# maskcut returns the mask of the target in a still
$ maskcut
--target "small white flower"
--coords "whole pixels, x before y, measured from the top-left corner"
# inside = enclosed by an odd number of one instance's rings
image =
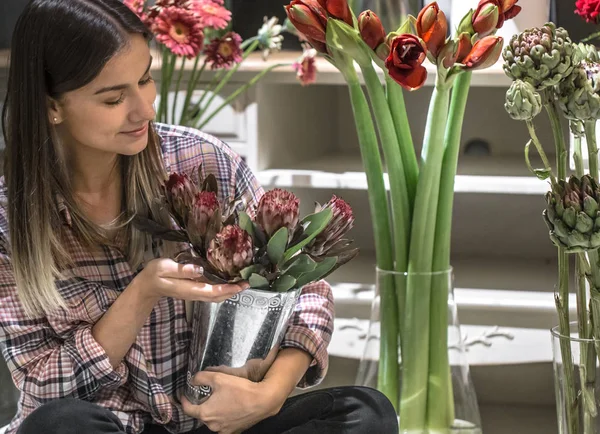
[[[267,59],[270,53],[281,50],[283,40],[283,36],[281,33],[283,29],[282,25],[278,24],[278,17],[273,17],[269,18],[265,16],[263,25],[258,32],[258,38],[262,52],[263,60]]]

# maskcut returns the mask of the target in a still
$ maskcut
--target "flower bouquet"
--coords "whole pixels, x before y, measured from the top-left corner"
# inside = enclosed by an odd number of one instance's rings
[[[230,30],[231,13],[225,6],[223,0],[157,0],[151,7],[146,0],[124,0],[126,4],[137,14],[153,33],[162,57],[158,106],[156,120],[162,122],[183,125],[201,129],[221,111],[258,82],[271,71],[282,66],[291,66],[295,68],[302,83],[310,83],[310,80],[303,80],[304,63],[311,53],[307,51],[294,63],[284,62],[271,64],[247,82],[237,88],[221,100],[216,99],[248,56],[257,50],[261,50],[263,61],[271,54],[281,49],[285,27],[279,24],[276,17],[266,18],[255,36],[243,41],[240,35]],[[202,86],[202,94],[195,97],[200,81],[207,68],[213,71],[211,79]],[[187,87],[183,92],[182,81],[187,69]],[[193,66],[189,67],[186,61],[193,61]],[[309,78],[314,82],[314,73]]]
[[[399,414],[401,432],[449,432],[455,428],[456,413],[448,352],[448,331],[449,279],[439,278],[450,269],[450,240],[454,186],[463,120],[472,72],[494,65],[502,52],[503,40],[494,33],[505,21],[517,15],[520,9],[515,0],[483,0],[463,18],[453,35],[449,37],[446,17],[435,1],[424,7],[416,18],[411,16],[397,28],[385,30],[376,14],[367,9],[356,17],[345,0],[293,0],[286,8],[289,19],[319,53],[339,70],[348,84],[364,169],[366,173],[375,244],[381,314],[380,356],[378,362],[378,387],[394,404]],[[420,89],[427,80],[426,58],[434,65],[435,77],[419,165],[402,92]],[[389,199],[385,187],[380,144],[389,177]],[[370,101],[370,106],[356,68],[360,70]]]
[[[600,433],[600,420],[598,416],[600,393],[597,380],[600,351],[600,215],[599,207],[600,201],[598,154],[596,139],[596,127],[600,114],[600,55],[593,45],[573,44],[566,30],[547,22],[543,27],[529,29],[513,37],[503,53],[505,72],[513,81],[506,95],[505,107],[511,118],[526,122],[530,138],[525,147],[525,161],[531,172],[540,179],[549,182],[550,190],[545,197],[547,205],[542,214],[551,240],[557,248],[558,260],[558,281],[555,300],[560,325],[552,330],[553,336],[556,390],[559,430],[561,434]],[[549,118],[553,133],[555,162],[553,167],[536,133],[534,120],[544,109]],[[574,139],[571,151],[575,164],[575,173],[569,173],[567,162],[568,156],[560,114],[567,120]],[[577,321],[570,324],[569,309],[569,292],[573,273],[577,305]],[[532,146],[540,157],[543,167],[534,169],[529,156]],[[587,174],[582,155],[582,142],[585,138],[589,157],[589,170]],[[571,257],[575,265],[574,274],[571,269]]]
[[[189,356],[189,379],[198,371],[208,369],[221,371],[260,381],[272,363],[301,290],[306,285],[324,278],[357,255],[359,250],[352,246],[352,241],[344,237],[354,224],[353,209],[342,199],[335,196],[324,205],[316,204],[315,212],[299,219],[299,200],[293,193],[279,189],[268,191],[261,198],[255,210],[247,208],[242,200],[220,200],[216,178],[211,173],[204,179],[198,167],[196,183],[186,174],[173,173],[165,183],[163,196],[159,201],[160,213],[167,216],[173,224],[169,226],[143,216],[135,216],[133,223],[160,239],[184,243],[189,248],[175,257],[178,262],[196,264],[203,268],[203,275],[212,283],[235,283],[243,280],[249,282],[250,287],[221,303],[194,302],[192,309],[192,339]],[[199,403],[210,394],[210,390],[193,386],[188,381],[187,396],[192,402]]]

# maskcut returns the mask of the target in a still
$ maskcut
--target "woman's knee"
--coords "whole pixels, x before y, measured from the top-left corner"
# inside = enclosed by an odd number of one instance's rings
[[[361,423],[372,428],[369,432],[381,434],[394,433],[398,433],[398,422],[397,415],[392,403],[384,394],[377,390],[372,388],[359,386],[348,387],[346,392],[351,400],[354,401],[359,413]]]
[[[42,432],[49,434],[77,434],[85,432],[122,433],[122,425],[118,418],[110,411],[90,402],[77,399],[67,398],[50,401],[35,410],[22,422],[17,434],[38,434]]]

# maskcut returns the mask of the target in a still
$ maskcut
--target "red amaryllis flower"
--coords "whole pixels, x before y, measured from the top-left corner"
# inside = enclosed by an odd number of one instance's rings
[[[440,10],[437,2],[432,2],[420,11],[416,23],[417,35],[423,40],[434,59],[436,59],[440,51],[445,44],[448,28],[447,20],[443,11]]]
[[[205,52],[207,58],[207,62],[211,65],[211,69],[223,68],[228,69],[233,65],[241,62],[243,53],[241,48],[242,40],[241,36],[234,32],[229,32],[221,38],[216,38],[206,47]]]
[[[505,21],[514,18],[521,11],[521,7],[515,4],[519,1],[517,0],[480,0],[479,4],[476,11],[490,4],[497,6],[499,10],[498,23],[497,21],[496,28],[498,29],[502,27]]]
[[[294,26],[318,52],[327,53],[326,42],[326,28],[328,17],[327,11],[321,4],[322,0],[293,0],[290,4],[285,6],[286,13],[290,21]]]
[[[327,12],[331,17],[342,20],[349,25],[353,27],[352,13],[347,0],[318,0],[321,5]]]
[[[198,14],[200,18],[201,24],[204,27],[208,27],[216,29],[225,29],[231,20],[231,11],[225,8],[222,4],[212,0],[193,0],[188,3],[191,10]]]
[[[499,1],[495,0],[491,0],[489,1],[481,1],[472,16],[472,25],[474,30],[480,37],[484,37],[492,33],[496,30],[500,16],[500,10]]]
[[[470,70],[484,69],[489,67],[496,63],[498,60],[502,51],[503,45],[503,38],[499,36],[488,36],[476,42],[469,53],[462,62],[465,65],[465,69]]]
[[[426,48],[417,36],[410,34],[402,34],[393,38],[391,42],[390,53],[385,62],[385,65],[391,77],[404,88],[411,90],[419,89],[425,82],[427,75],[426,68],[422,65],[426,57]]]
[[[194,13],[186,9],[175,7],[167,7],[162,9],[153,24],[153,30],[156,35],[156,39],[164,45],[177,56],[185,56],[188,58],[195,58],[201,51],[204,39],[204,34],[198,18]]]
[[[380,19],[375,13],[369,10],[366,10],[359,15],[358,22],[359,29],[362,40],[373,50],[375,51],[379,45],[385,42],[386,34]]]
[[[317,75],[316,60],[317,51],[313,48],[305,44],[304,50],[301,58],[292,65],[293,68],[296,72],[297,77],[300,82],[302,86],[310,85],[316,82]]]
[[[584,18],[588,22],[592,22],[597,24],[600,20],[600,0],[577,0],[575,6],[576,6],[575,13],[579,15]]]

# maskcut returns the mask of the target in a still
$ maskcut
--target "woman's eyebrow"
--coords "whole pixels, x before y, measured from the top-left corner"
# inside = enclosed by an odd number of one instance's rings
[[[102,93],[114,91],[127,89],[129,86],[129,84],[121,84],[117,85],[105,87],[104,87],[95,92],[94,95],[97,95]],[[145,76],[149,71],[151,67],[153,58],[150,55],[150,60],[149,62],[146,70],[142,76]]]

